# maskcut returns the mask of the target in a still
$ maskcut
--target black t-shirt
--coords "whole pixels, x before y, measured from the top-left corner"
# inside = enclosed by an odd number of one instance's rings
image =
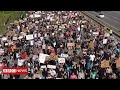
[[[87,56],[82,57],[86,60],[86,63],[88,63],[90,59],[90,58],[91,57]]]
[[[72,61],[66,60],[67,67],[68,66],[72,66]]]
[[[20,47],[22,45],[20,43],[16,43],[16,47]]]

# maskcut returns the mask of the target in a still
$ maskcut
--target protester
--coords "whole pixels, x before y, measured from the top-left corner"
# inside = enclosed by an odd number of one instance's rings
[[[14,79],[12,78],[19,79],[118,79],[120,76],[119,67],[120,67],[117,63],[120,53],[120,43],[115,39],[113,34],[111,33],[107,33],[105,28],[99,25],[95,24],[89,20],[79,12],[77,11],[35,11],[31,12],[31,11],[27,13],[25,18],[21,19],[17,22],[12,24],[9,29],[8,33],[0,38],[0,57],[1,63],[3,63],[5,68],[6,67],[27,67],[28,69],[28,74],[23,77],[20,74],[19,76],[15,75],[14,76],[8,75],[3,75],[1,72],[1,78],[4,79],[9,79],[7,78]],[[104,63],[108,63],[106,64],[104,66]]]

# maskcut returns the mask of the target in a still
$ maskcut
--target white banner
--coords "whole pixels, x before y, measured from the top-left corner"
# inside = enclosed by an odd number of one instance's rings
[[[26,40],[30,40],[34,39],[33,36],[33,34],[29,35],[26,35]]]

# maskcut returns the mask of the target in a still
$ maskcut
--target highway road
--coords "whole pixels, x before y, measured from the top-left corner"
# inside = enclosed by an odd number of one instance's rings
[[[113,27],[115,27],[119,33],[120,31],[120,11],[102,11],[100,12],[106,16],[104,18],[100,18],[101,20],[107,23]],[[95,16],[97,16],[98,12],[92,11],[86,11],[89,13]]]

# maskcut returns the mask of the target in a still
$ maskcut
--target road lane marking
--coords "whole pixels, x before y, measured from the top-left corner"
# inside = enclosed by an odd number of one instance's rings
[[[103,12],[106,14],[108,14],[112,17],[120,21],[120,18],[118,18],[111,14],[111,12],[106,12],[108,13]],[[120,23],[120,22],[119,21],[119,23]]]
[[[97,18],[100,22],[101,20],[101,24],[103,22],[108,25],[119,31],[119,29],[106,22],[98,18]],[[93,14],[89,13],[88,12],[89,16],[90,14],[91,16],[96,18]],[[84,12],[86,12],[85,10]]]

